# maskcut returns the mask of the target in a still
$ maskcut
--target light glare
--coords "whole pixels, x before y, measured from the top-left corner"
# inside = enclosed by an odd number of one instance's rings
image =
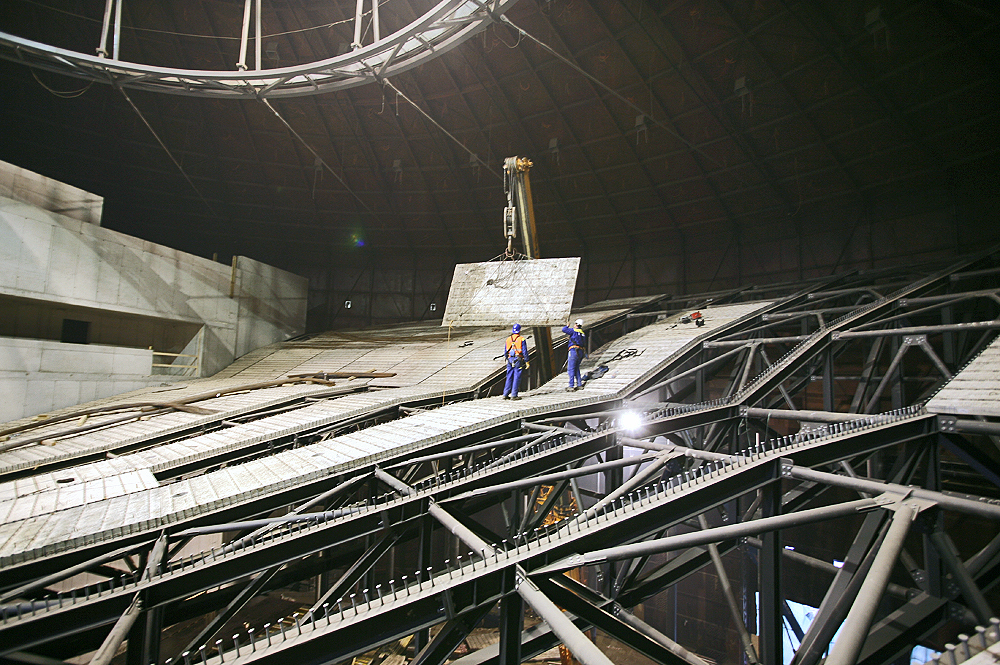
[[[642,419],[638,413],[630,411],[627,411],[621,415],[619,422],[621,427],[629,432],[633,432],[641,427],[642,423]]]

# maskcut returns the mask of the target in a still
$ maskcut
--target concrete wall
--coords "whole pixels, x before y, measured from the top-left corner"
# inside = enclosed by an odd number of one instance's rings
[[[160,383],[165,377],[151,377],[152,350],[64,343],[42,340],[0,338],[0,410],[0,422],[6,422],[33,415]]]
[[[230,267],[46,211],[8,199],[0,200],[0,295],[170,320],[203,323],[231,330],[230,349],[235,345],[236,303],[229,297]]]
[[[143,350],[144,357],[150,355],[149,347],[158,352],[185,353],[201,350],[201,377],[214,374],[248,351],[304,332],[308,280],[240,256],[234,267],[161,246],[5,197],[0,198],[0,336],[48,340],[50,345],[18,346],[12,357],[20,357],[25,369],[5,371],[1,387],[6,394],[24,395],[24,415],[32,415],[75,402],[48,398],[49,389],[32,387],[32,381],[48,381],[40,377],[43,351],[74,345],[58,344],[63,319],[83,320],[91,324],[89,342],[71,355],[86,354],[100,344]],[[82,390],[80,399],[104,397],[138,386],[130,374],[125,388],[113,363],[98,391]],[[99,375],[107,363],[96,358],[82,374]],[[82,379],[79,371],[62,372],[90,385],[92,378]],[[74,390],[61,386],[59,394],[74,395]],[[150,381],[171,380],[159,375]],[[144,372],[149,377],[148,358]]]
[[[200,322],[173,321],[168,319],[146,317],[109,311],[92,307],[82,307],[50,302],[10,297],[0,297],[0,337],[43,339],[57,341],[61,340],[63,321],[67,319],[89,322],[89,343],[113,346],[127,346],[141,348],[151,348],[165,352],[182,352],[203,326]]]
[[[229,296],[232,273],[228,266],[128,236],[8,199],[0,199],[0,295],[117,316],[125,315],[206,326],[204,353],[212,361],[206,364],[207,371],[215,371],[233,360],[236,348],[237,301]],[[136,338],[134,346],[149,346],[145,339]]]
[[[95,225],[100,225],[103,208],[103,198],[80,189],[13,165],[0,160],[0,195],[42,209]]]
[[[304,333],[307,307],[308,279],[273,267],[246,257],[236,257],[236,281],[234,291],[238,304],[237,336],[235,356],[240,357],[246,353],[279,340],[284,340]]]

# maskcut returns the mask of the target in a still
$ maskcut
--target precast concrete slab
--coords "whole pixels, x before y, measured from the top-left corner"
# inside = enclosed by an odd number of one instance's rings
[[[963,368],[926,403],[927,410],[934,413],[956,415],[1000,417],[1000,336],[991,342],[982,352]]]
[[[45,424],[11,435],[0,446],[0,475],[22,471],[45,464],[129,447],[147,440],[167,437],[175,433],[238,417],[249,412],[277,406],[307,396],[320,397],[332,391],[328,385],[306,383],[258,388],[244,392],[225,393],[241,387],[239,381],[219,382],[205,381],[168,391],[147,390],[77,408],[78,413],[96,407],[110,409],[121,406],[123,410],[94,414]],[[124,409],[129,404],[145,403],[170,405],[198,395],[206,395],[205,399],[190,404],[205,413],[175,410],[155,415],[144,415],[138,408]],[[133,417],[126,422],[117,422],[130,413]],[[210,396],[213,390],[220,394],[216,397]],[[63,411],[73,413],[73,408]],[[86,431],[79,432],[86,425]]]
[[[524,326],[546,326],[567,322],[570,313],[580,262],[579,256],[571,258],[507,260],[456,265],[453,276],[442,324],[446,326],[480,326],[520,324]]]

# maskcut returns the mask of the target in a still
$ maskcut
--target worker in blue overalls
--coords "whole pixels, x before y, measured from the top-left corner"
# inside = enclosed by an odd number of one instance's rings
[[[507,337],[505,342],[506,378],[503,394],[503,399],[519,400],[518,393],[522,371],[529,366],[526,339],[520,335],[521,325],[516,323],[512,327],[512,334]]]
[[[581,362],[586,355],[586,347],[585,334],[582,329],[583,324],[583,320],[578,318],[574,323],[574,327],[565,326],[561,329],[565,334],[569,335],[569,348],[567,362],[567,366],[569,378],[569,384],[568,391],[580,390],[583,387],[579,367]]]

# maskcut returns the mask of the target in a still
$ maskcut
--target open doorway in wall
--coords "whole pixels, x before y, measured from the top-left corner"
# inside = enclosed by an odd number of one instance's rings
[[[62,328],[60,341],[66,343],[85,344],[89,343],[90,325],[89,321],[64,318],[62,321]]]

